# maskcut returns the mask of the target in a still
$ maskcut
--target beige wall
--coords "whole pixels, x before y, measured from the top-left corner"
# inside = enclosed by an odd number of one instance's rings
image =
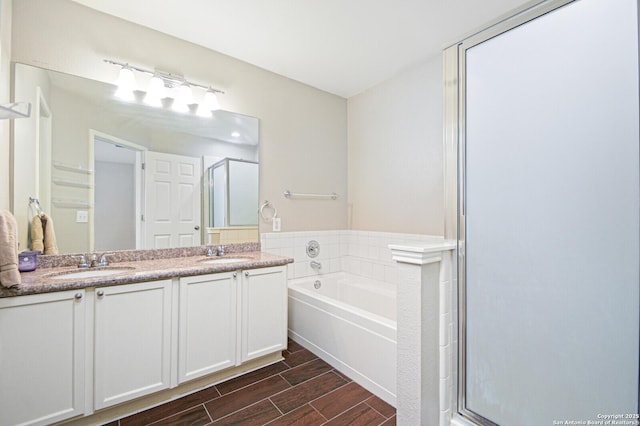
[[[10,71],[11,49],[11,28],[12,0],[0,0],[0,103],[8,103],[10,100]],[[9,186],[10,166],[10,123],[6,120],[0,120],[0,210],[6,210],[10,209],[10,190]]]
[[[108,82],[116,81],[118,69],[101,61],[108,58],[150,69],[156,68],[186,76],[191,80],[210,84],[227,92],[219,98],[222,108],[260,118],[261,201],[268,200],[278,208],[284,231],[304,230],[344,229],[347,225],[347,124],[346,100],[218,53],[92,10],[67,0],[21,0],[13,4],[12,60]],[[287,189],[304,192],[337,192],[341,197],[336,201],[286,200],[281,193]],[[8,192],[8,180],[2,179],[0,193]],[[261,223],[261,231],[269,231],[270,225]]]
[[[415,66],[401,74],[348,100],[348,152],[349,212],[351,229],[438,235],[444,234],[443,187],[442,63],[440,56]]]

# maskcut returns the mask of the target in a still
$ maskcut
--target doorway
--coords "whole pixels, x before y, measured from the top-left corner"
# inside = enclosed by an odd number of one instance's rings
[[[94,174],[91,194],[93,209],[90,219],[91,227],[90,247],[91,251],[106,252],[104,251],[142,249],[143,233],[142,220],[143,192],[142,155],[146,148],[128,141],[103,133],[91,130],[92,148],[90,162],[93,166]]]

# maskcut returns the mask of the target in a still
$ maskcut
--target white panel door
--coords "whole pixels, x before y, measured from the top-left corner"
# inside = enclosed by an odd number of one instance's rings
[[[170,387],[171,333],[171,279],[152,282],[97,288],[95,299],[95,321],[94,390],[95,408],[100,409]]]
[[[287,321],[288,315],[286,266],[248,270],[243,272],[242,283],[242,296],[241,357],[242,362],[285,349],[287,344]]]
[[[200,158],[191,157],[147,151],[145,155],[145,241],[145,249],[196,246],[201,244],[201,182],[202,166]]]
[[[183,278],[180,279],[179,339],[179,379],[180,383],[226,368],[236,365],[237,341],[238,331],[237,326],[239,282],[238,272],[223,273]]]
[[[84,402],[85,340],[84,336],[85,314],[84,290],[78,290],[0,299],[0,425],[45,425],[83,414]]]

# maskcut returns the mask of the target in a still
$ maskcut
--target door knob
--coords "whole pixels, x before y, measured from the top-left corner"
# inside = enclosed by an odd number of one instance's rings
[[[194,226],[194,230],[200,230],[200,226],[199,225],[195,225],[197,226]]]

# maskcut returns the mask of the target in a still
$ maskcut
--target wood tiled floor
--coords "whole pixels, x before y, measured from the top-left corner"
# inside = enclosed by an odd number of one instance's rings
[[[395,408],[369,392],[293,341],[289,341],[289,349],[283,352],[285,360],[159,406],[113,422],[107,426],[154,425],[267,425],[273,426],[296,425],[304,426],[323,425],[381,425],[388,426],[396,424]]]

